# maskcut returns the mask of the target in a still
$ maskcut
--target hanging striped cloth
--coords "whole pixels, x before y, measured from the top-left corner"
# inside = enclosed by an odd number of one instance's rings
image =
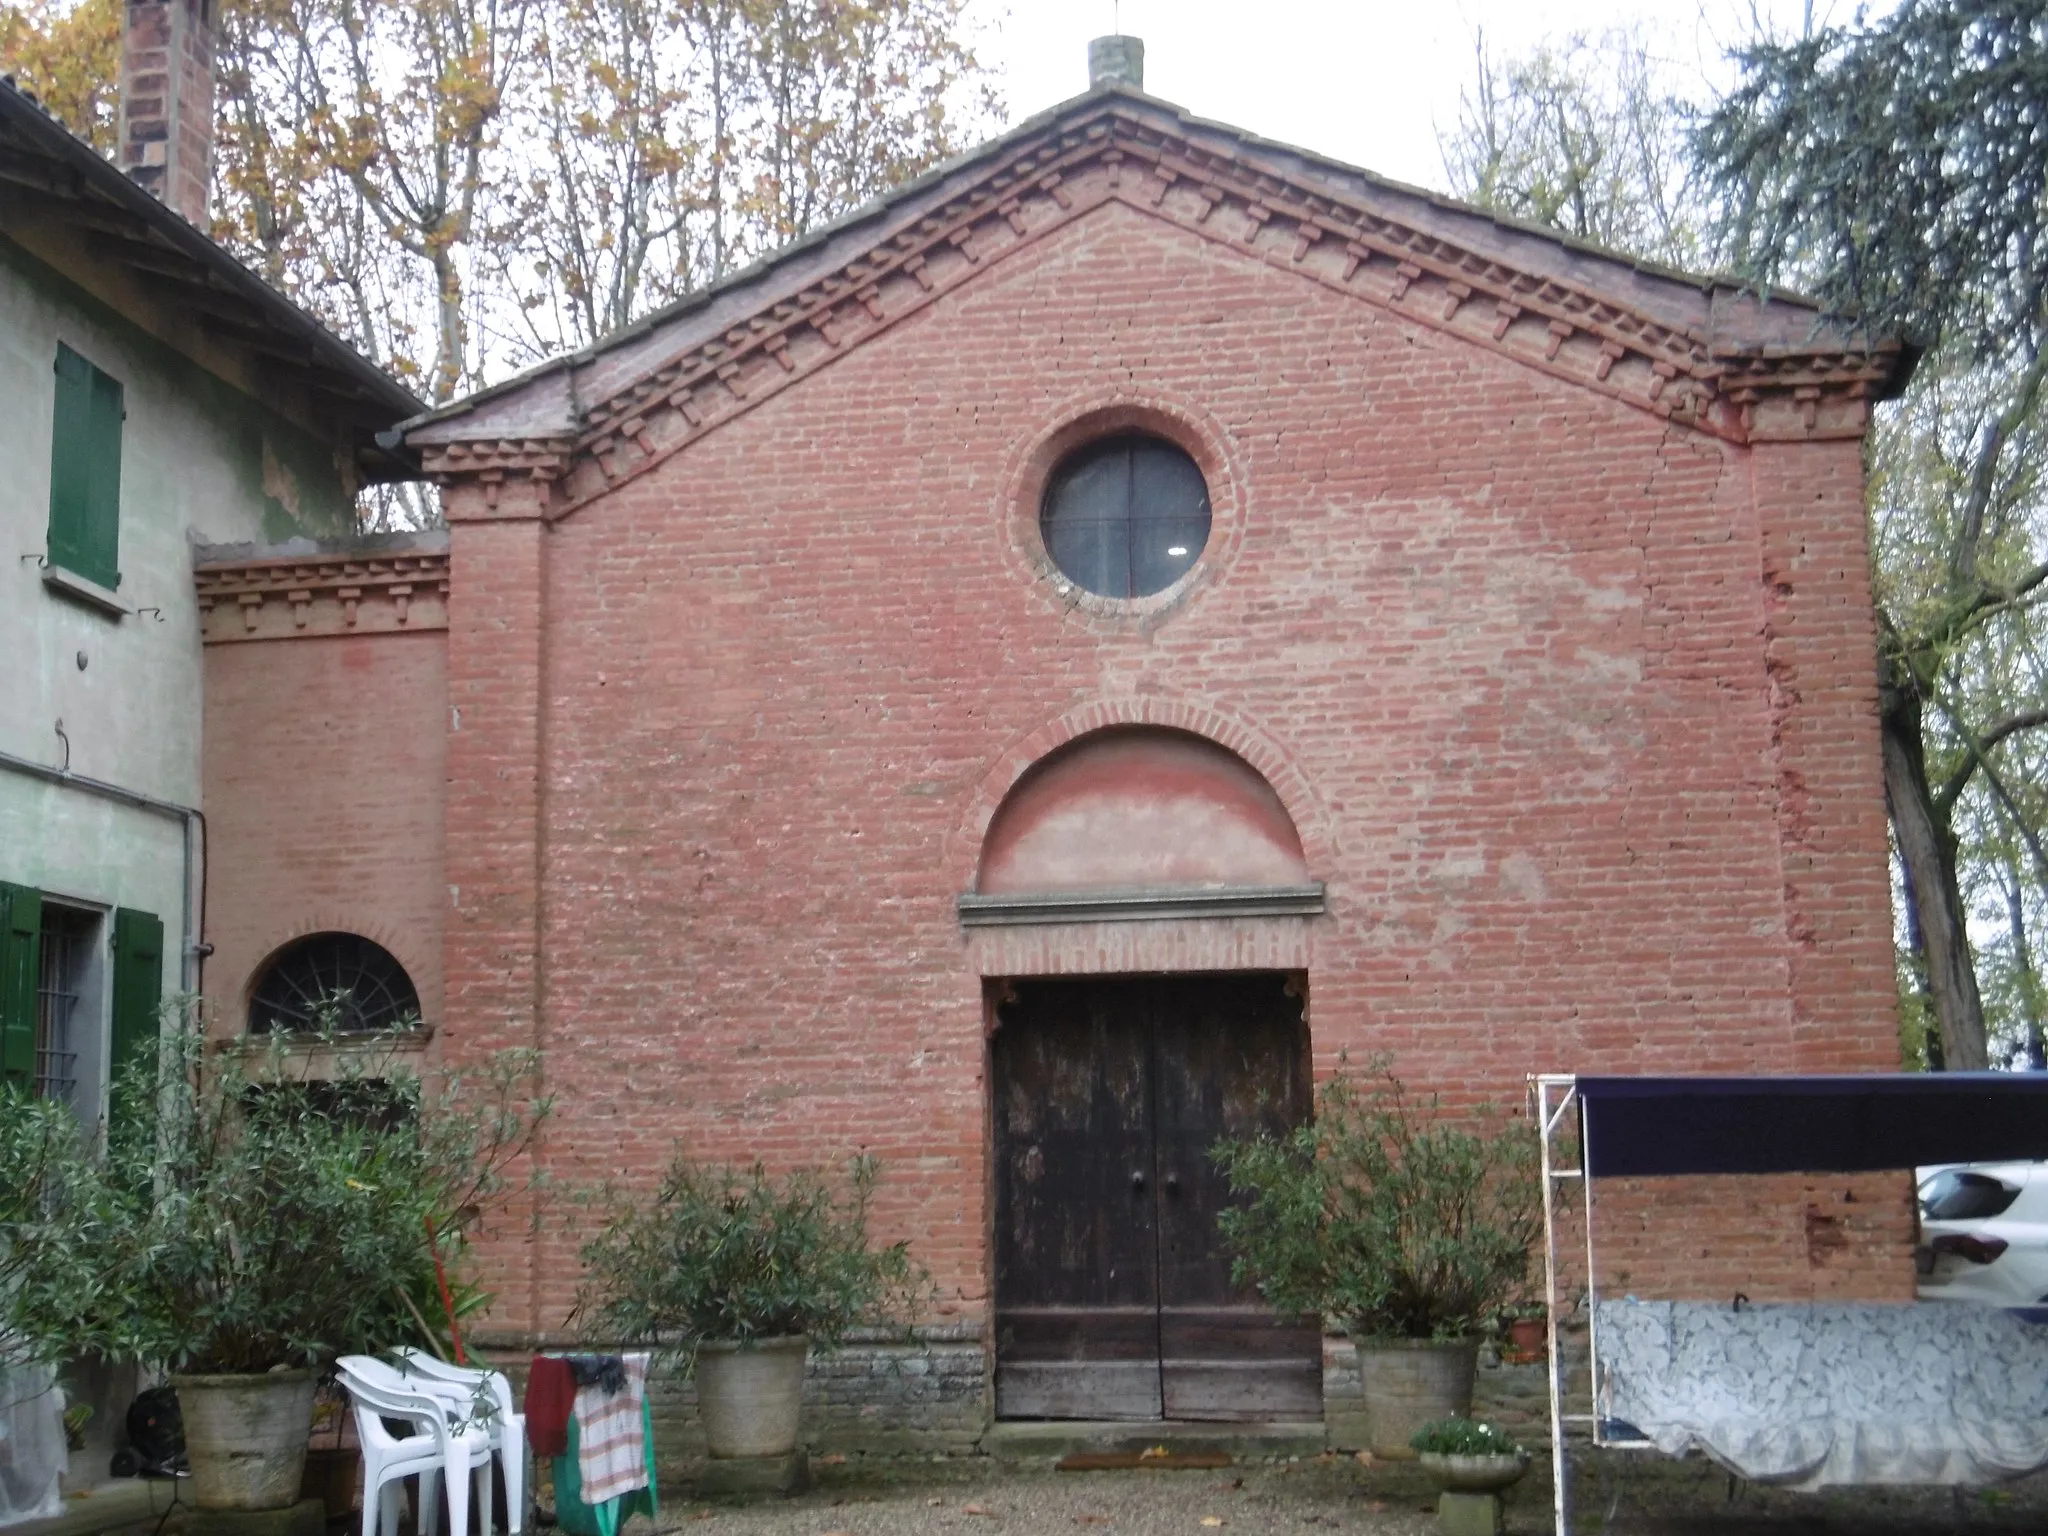
[[[609,1393],[596,1386],[578,1387],[573,1407],[578,1433],[578,1468],[583,1502],[593,1506],[648,1486],[643,1410],[648,1353],[622,1355],[626,1379],[623,1390]]]

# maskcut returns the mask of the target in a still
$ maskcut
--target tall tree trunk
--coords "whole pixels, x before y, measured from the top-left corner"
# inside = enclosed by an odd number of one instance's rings
[[[462,281],[452,251],[445,246],[434,245],[429,252],[436,283],[437,353],[432,389],[435,404],[444,403],[454,398],[462,379],[465,361]]]
[[[1950,1070],[1987,1070],[1988,1054],[1981,998],[1976,980],[1957,875],[1954,837],[1935,801],[1927,776],[1919,698],[1906,680],[1895,675],[1905,669],[1891,661],[1880,694],[1885,795],[1897,844],[1908,873],[1907,893],[1925,950],[1927,982],[1939,1030],[1943,1065]]]
[[[1911,868],[1902,863],[1900,871],[1906,933],[1907,960],[1913,993],[1922,1010],[1922,1020],[1933,1019],[1935,1012],[1927,978],[1926,944],[1920,929],[1918,901],[1914,888]],[[1937,1028],[1922,1030],[1919,1044],[1921,1065],[1924,1070],[1934,1072],[1945,1070],[1940,1033]]]
[[[2021,1007],[2025,1032],[2022,1048],[2021,1065],[2025,1071],[2048,1071],[2048,1035],[2044,1035],[2039,977],[2034,967],[2025,917],[2024,896],[2019,870],[2011,868],[2006,891],[2010,937],[2013,948],[2013,963],[2018,976]]]

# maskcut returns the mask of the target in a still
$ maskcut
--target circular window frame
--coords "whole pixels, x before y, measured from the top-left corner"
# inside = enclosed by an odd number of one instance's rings
[[[1055,610],[1105,627],[1150,629],[1180,610],[1226,571],[1241,544],[1245,519],[1241,477],[1231,445],[1220,424],[1189,407],[1152,398],[1125,397],[1071,404],[1021,444],[1006,477],[1002,497],[1011,545],[1024,575]],[[1185,452],[1201,473],[1209,491],[1211,523],[1207,542],[1181,577],[1158,592],[1130,598],[1088,592],[1058,567],[1046,546],[1042,529],[1043,503],[1053,476],[1069,456],[1096,441],[1124,434],[1156,437]]]

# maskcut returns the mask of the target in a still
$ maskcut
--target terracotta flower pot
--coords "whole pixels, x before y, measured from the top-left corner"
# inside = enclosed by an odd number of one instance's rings
[[[291,1507],[300,1497],[317,1373],[309,1369],[249,1375],[190,1375],[170,1378],[178,1395],[191,1474],[193,1504],[204,1510],[265,1510]]]
[[[696,1378],[700,1414],[712,1458],[778,1457],[793,1452],[797,1447],[808,1339],[800,1335],[745,1343],[715,1342],[699,1344],[696,1359]]]
[[[1353,1341],[1359,1368],[1369,1447],[1375,1456],[1390,1459],[1413,1459],[1416,1454],[1408,1442],[1429,1421],[1466,1416],[1470,1412],[1477,1362],[1477,1341],[1369,1340]]]
[[[1513,1319],[1507,1326],[1508,1346],[1503,1352],[1504,1358],[1516,1363],[1529,1363],[1545,1356],[1547,1344],[1547,1321],[1541,1317]]]

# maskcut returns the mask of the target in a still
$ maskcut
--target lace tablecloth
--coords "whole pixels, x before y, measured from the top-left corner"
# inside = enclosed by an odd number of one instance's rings
[[[1807,1489],[1839,1484],[1970,1484],[2017,1476],[2048,1464],[2048,1326],[2032,1325],[1996,1309],[1966,1305],[1798,1304],[1730,1305],[1617,1300],[1598,1303],[1599,1415],[1632,1425],[1669,1455],[1698,1449],[1745,1478]]]

